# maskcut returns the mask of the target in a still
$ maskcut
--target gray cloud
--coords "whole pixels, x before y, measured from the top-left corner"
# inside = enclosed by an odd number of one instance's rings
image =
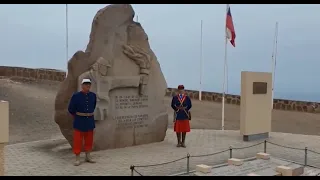
[[[271,71],[271,56],[275,22],[279,20],[279,30],[278,59],[276,76],[275,89],[283,97],[289,92],[298,94],[303,92],[313,94],[318,92],[319,84],[314,80],[318,71],[319,63],[318,53],[320,46],[318,33],[320,29],[320,24],[317,18],[320,11],[320,5],[246,5],[230,5],[237,35],[236,43],[237,47],[233,49],[228,43],[228,87],[230,93],[240,93],[240,74],[241,70],[266,71]],[[148,33],[151,45],[158,57],[169,86],[173,87],[183,83],[188,89],[198,89],[199,83],[200,19],[204,21],[203,32],[203,78],[204,90],[222,92],[222,83],[224,52],[225,5],[170,5],[133,5],[140,22]],[[0,30],[2,57],[0,61],[2,65],[66,69],[65,46],[65,5],[7,5],[3,4],[0,8],[0,16],[1,26]],[[69,56],[79,49],[84,49],[87,43],[93,17],[97,11],[106,5],[69,5]],[[179,76],[177,71],[184,71],[191,75],[187,78]]]

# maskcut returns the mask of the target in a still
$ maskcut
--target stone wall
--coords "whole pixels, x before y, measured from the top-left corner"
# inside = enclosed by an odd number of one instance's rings
[[[37,69],[18,67],[12,67],[0,66],[0,77],[19,77],[31,79],[40,80],[62,81],[64,80],[66,73],[62,71],[58,70],[50,69]]]
[[[302,112],[319,113],[320,113],[320,103],[316,102],[297,101],[295,100],[275,99],[274,100],[273,105],[274,109],[282,110],[286,110]],[[203,91],[202,94],[202,100],[207,101],[218,102],[222,102],[222,93],[209,92]],[[225,97],[225,103],[229,104],[240,105],[241,96],[237,95],[226,94]],[[199,99],[199,92],[194,90],[186,90],[187,94],[193,99]],[[167,91],[166,95],[169,96],[173,96],[177,90],[178,89],[172,88],[168,88]]]
[[[62,71],[58,70],[50,69],[35,69],[18,67],[14,67],[0,66],[0,76],[7,77],[18,77],[39,80],[43,80],[62,81],[64,80],[66,73]],[[303,112],[320,113],[320,103],[316,102],[297,101],[293,100],[278,99],[274,99],[273,105],[274,109],[283,110],[287,110]],[[222,93],[208,92],[202,91],[202,100],[207,101],[218,102],[222,102]],[[226,94],[226,98],[225,102],[228,104],[240,105],[240,96],[236,95]],[[193,99],[199,99],[199,92],[192,90],[186,90],[187,94]],[[168,96],[173,96],[178,89],[172,88],[168,88],[166,94]]]

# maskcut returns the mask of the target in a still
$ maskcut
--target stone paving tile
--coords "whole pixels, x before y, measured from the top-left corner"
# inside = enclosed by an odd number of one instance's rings
[[[195,130],[192,131],[187,137],[187,148],[176,148],[176,138],[172,129],[168,129],[166,138],[163,142],[124,148],[94,152],[93,157],[98,162],[95,164],[82,163],[78,168],[73,166],[74,157],[71,151],[70,147],[64,139],[48,140],[8,145],[5,150],[5,174],[14,176],[39,175],[53,176],[58,175],[75,176],[94,175],[103,176],[112,175],[116,176],[125,175],[130,175],[130,165],[144,165],[162,163],[184,157],[189,153],[192,155],[199,155],[212,153],[228,149],[231,144],[234,147],[243,147],[255,144],[260,142],[243,142],[241,137],[238,131]],[[316,151],[320,151],[320,136],[314,136],[300,135],[280,133],[271,133],[270,141],[283,145],[303,148],[306,146]],[[144,175],[168,175],[185,171],[187,166],[187,159],[169,164],[159,166],[144,168],[137,168],[135,169]],[[267,152],[274,156],[301,162],[304,162],[304,150],[289,150],[268,144],[267,148]],[[229,151],[218,155],[195,158],[190,158],[190,168],[194,169],[197,164],[203,164],[212,165],[224,163],[229,157]],[[240,158],[246,158],[254,156],[258,152],[263,151],[263,143],[259,145],[251,148],[240,150],[233,150],[233,157]],[[308,153],[308,163],[315,165],[320,166],[320,154]]]
[[[247,161],[245,161],[243,165],[239,166],[230,166],[226,165],[220,167],[212,168],[211,172],[204,174],[206,173],[197,173],[198,175],[203,176],[247,176],[247,174],[252,173],[265,173],[265,175],[270,176],[275,172],[276,167],[281,165],[283,166],[287,166],[294,165],[294,163],[289,162],[271,157],[269,160],[264,160],[258,159]],[[305,167],[304,170],[304,174],[301,176],[316,176],[320,173],[320,169],[313,168],[309,167]],[[190,173],[189,176],[194,176],[197,174],[193,173]]]

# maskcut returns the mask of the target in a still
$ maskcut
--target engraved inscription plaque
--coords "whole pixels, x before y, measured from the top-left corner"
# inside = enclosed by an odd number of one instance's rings
[[[144,128],[148,127],[147,120],[148,122],[149,117],[147,113],[140,113],[144,111],[143,110],[143,109],[148,108],[148,96],[144,95],[141,96],[137,95],[126,95],[122,96],[115,96],[115,110],[120,111],[122,115],[114,116],[114,121],[116,121],[116,129],[125,129],[140,128]]]
[[[267,94],[267,83],[265,82],[253,82],[253,94]]]
[[[116,110],[121,109],[130,109],[147,108],[148,106],[148,96],[142,95],[143,96],[135,95],[137,96],[132,95],[134,96],[115,96],[115,108]]]
[[[137,128],[148,127],[148,124],[144,124],[146,123],[144,122],[148,120],[148,114],[141,114],[137,115],[133,115],[119,116],[114,117],[114,121],[115,120],[117,125],[116,128],[117,129],[128,129]]]

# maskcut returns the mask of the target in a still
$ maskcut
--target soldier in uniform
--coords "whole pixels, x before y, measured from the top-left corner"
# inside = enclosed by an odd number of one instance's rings
[[[93,114],[96,107],[96,98],[97,100],[96,94],[90,91],[91,83],[91,79],[83,79],[81,85],[82,83],[82,91],[74,93],[70,101],[68,109],[69,113],[73,115],[74,119],[73,124],[74,132],[73,147],[73,151],[76,156],[76,160],[74,163],[75,167],[80,165],[80,154],[82,150],[82,145],[84,144],[84,150],[86,154],[85,161],[91,163],[96,163],[92,159],[90,155],[93,145],[93,131],[95,127],[95,123]],[[84,143],[83,142],[84,139]]]
[[[191,131],[190,130],[190,125],[189,121],[191,120],[191,115],[190,110],[192,106],[191,99],[185,94],[183,85],[179,85],[178,88],[178,94],[172,98],[171,106],[173,109],[175,113],[174,122],[174,131],[176,132],[177,138],[177,147],[186,147],[185,145],[186,133]]]

